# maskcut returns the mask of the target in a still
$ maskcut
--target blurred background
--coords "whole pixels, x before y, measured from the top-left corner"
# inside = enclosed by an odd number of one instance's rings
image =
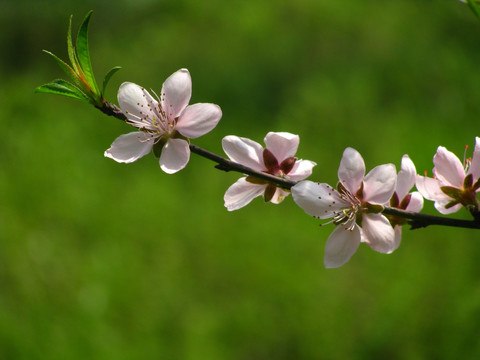
[[[187,67],[193,76],[193,102],[212,102],[221,105],[224,116],[215,130],[193,143],[222,155],[221,140],[226,134],[248,137],[262,143],[268,131],[289,131],[300,135],[299,157],[318,162],[311,179],[335,184],[338,165],[345,146],[355,147],[364,157],[368,169],[391,161],[399,168],[401,156],[408,152],[420,172],[433,169],[432,157],[440,144],[462,157],[466,143],[472,150],[480,119],[480,23],[465,5],[453,0],[326,1],[182,0],[53,1],[0,0],[0,359],[474,359],[480,357],[480,232],[476,231],[435,227],[411,231],[405,229],[401,247],[391,255],[379,254],[362,245],[351,261],[339,269],[327,270],[323,267],[324,244],[333,227],[322,227],[287,198],[282,205],[265,204],[258,198],[247,207],[229,214],[223,206],[223,193],[241,175],[217,171],[209,161],[193,154],[187,168],[176,175],[163,174],[152,154],[125,166],[102,156],[116,137],[133,129],[78,101],[49,94],[34,94],[35,87],[65,75],[41,49],[45,48],[67,60],[66,35],[70,13],[74,15],[74,34],[88,10],[94,9],[89,36],[92,61],[98,82],[113,65],[124,67],[111,81],[106,98],[116,103],[116,89],[125,80],[159,91],[164,80],[177,69]],[[436,213],[429,202],[424,212]],[[469,218],[463,210],[458,218]]]

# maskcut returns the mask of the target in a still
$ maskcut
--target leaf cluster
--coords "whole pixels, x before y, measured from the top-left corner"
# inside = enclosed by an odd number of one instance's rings
[[[105,75],[101,92],[98,86],[93,73],[88,46],[88,28],[90,19],[93,11],[89,11],[85,17],[79,29],[74,47],[71,34],[72,22],[73,14],[70,18],[67,39],[68,56],[70,64],[62,60],[50,51],[44,50],[44,52],[53,58],[62,70],[66,73],[70,80],[56,79],[49,83],[37,87],[35,91],[41,93],[51,93],[65,96],[81,100],[102,109],[105,102],[103,95],[110,79],[120,68],[119,66],[114,67]]]

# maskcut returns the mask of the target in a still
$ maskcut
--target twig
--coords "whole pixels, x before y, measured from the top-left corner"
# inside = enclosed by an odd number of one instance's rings
[[[288,179],[279,177],[266,173],[254,170],[248,167],[230,160],[190,143],[189,145],[191,152],[217,163],[216,168],[223,171],[233,171],[263,179],[284,189],[289,190],[298,182]],[[382,214],[389,215],[408,219],[412,229],[416,229],[434,225],[475,229],[480,229],[480,222],[472,220],[453,219],[445,217],[430,215],[414,212],[388,207],[384,207]],[[119,107],[104,100],[102,107],[98,107],[99,110],[108,115],[116,118],[125,121],[126,117]]]

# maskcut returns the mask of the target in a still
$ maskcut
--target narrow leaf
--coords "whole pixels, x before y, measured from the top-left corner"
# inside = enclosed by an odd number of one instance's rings
[[[72,89],[64,86],[64,85],[54,82],[52,82],[47,84],[40,86],[35,89],[35,92],[42,93],[49,93],[66,96],[84,101],[88,103],[92,102],[82,94],[75,91],[71,90]],[[72,84],[69,85],[73,86]]]
[[[56,84],[68,89],[69,90],[73,93],[77,94],[79,98],[83,98],[89,102],[94,103],[93,99],[90,98],[88,94],[85,93],[79,88],[73,84],[62,79],[57,79],[52,81],[52,83]]]
[[[69,65],[52,53],[46,50],[43,50],[43,52],[49,55],[56,61],[59,66],[70,78],[77,86],[82,87],[82,84],[78,76],[75,72],[70,65]]]
[[[90,86],[92,90],[96,95],[100,95],[93,73],[89,52],[88,45],[88,27],[91,15],[93,11],[87,12],[87,14],[79,30],[77,37],[76,44],[78,59],[79,63],[87,81]]]
[[[78,62],[73,45],[71,33],[73,15],[70,16],[68,31],[67,36],[67,41],[68,55],[72,66],[74,71],[78,74],[79,68]]]
[[[43,52],[47,54],[53,58],[57,63],[62,70],[73,80],[78,79],[77,75],[70,65],[69,65],[59,58],[54,54],[46,50],[43,50]]]
[[[480,18],[480,7],[475,0],[468,0],[468,5],[472,11],[476,16]]]
[[[111,78],[117,71],[121,69],[121,67],[119,66],[115,66],[117,67],[114,67],[110,70],[107,73],[104,78],[103,83],[102,94],[105,94],[106,89],[107,85]]]

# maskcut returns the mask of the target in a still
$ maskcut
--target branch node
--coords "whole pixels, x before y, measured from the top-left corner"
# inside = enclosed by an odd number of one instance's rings
[[[231,168],[228,166],[224,164],[218,164],[214,166],[216,169],[227,172],[231,171]]]

